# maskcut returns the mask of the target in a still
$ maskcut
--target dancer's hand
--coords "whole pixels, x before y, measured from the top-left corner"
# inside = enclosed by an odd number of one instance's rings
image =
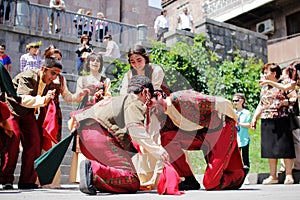
[[[169,159],[170,161],[169,157],[169,153],[168,155],[167,151],[164,151],[161,155],[160,157],[163,162],[165,163],[169,163]]]
[[[68,127],[71,132],[76,131],[74,130],[78,129],[80,124],[79,123],[76,119],[75,117],[71,117],[70,121],[69,119],[68,122]]]
[[[80,95],[81,96],[85,96],[85,94],[90,94],[90,90],[87,88],[86,88],[82,89],[83,90],[79,93]]]
[[[50,100],[55,98],[55,93],[56,89],[52,90],[49,90],[46,95],[45,98],[45,103],[49,103]]]

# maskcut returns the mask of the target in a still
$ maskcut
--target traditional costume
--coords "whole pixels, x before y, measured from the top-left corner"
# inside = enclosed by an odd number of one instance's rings
[[[99,102],[89,109],[74,115],[75,119],[81,124],[78,131],[80,136],[80,147],[82,152],[91,162],[93,178],[93,185],[99,190],[104,192],[121,193],[135,193],[140,187],[140,182],[134,166],[131,160],[131,156],[137,152],[137,146],[141,146],[153,155],[156,159],[160,158],[161,154],[165,152],[164,148],[154,142],[147,132],[144,126],[146,109],[145,104],[134,94],[128,94],[124,96],[114,97]]]
[[[140,189],[145,189],[144,186],[150,189],[155,189],[159,177],[156,175],[162,173],[162,166],[156,166],[157,160],[148,152],[144,151],[142,147],[141,148],[142,154],[137,154],[132,157],[133,164],[134,164],[138,174],[140,180],[143,187]],[[163,70],[160,66],[150,63],[146,63],[144,69],[145,67],[145,74],[151,81],[155,90],[162,90],[168,95],[170,94],[170,90],[165,79],[165,74]],[[159,123],[155,115],[151,115],[151,125],[149,125],[148,133],[151,138],[159,145],[161,144],[160,141],[159,129],[160,129]],[[128,84],[133,75],[137,75],[137,70],[132,69],[126,73],[122,81],[122,87],[119,94],[127,94]],[[153,169],[158,169],[154,171]]]
[[[43,72],[38,69],[25,71],[19,74],[13,79],[13,85],[17,93],[22,99],[21,103],[17,102],[14,98],[7,96],[7,101],[12,113],[12,114],[8,121],[14,133],[8,143],[8,151],[2,172],[4,176],[2,182],[11,183],[14,181],[14,172],[17,163],[19,150],[19,143],[22,142],[23,149],[22,158],[22,163],[18,187],[24,189],[37,188],[36,182],[37,176],[34,167],[34,160],[40,156],[42,148],[42,135],[40,127],[36,118],[36,113],[39,113],[39,108],[42,108],[48,104],[45,101],[45,96],[50,88],[52,88],[51,83],[47,85],[42,81]]]
[[[47,90],[55,90],[55,96],[52,102],[48,105],[40,108],[40,112],[38,122],[40,130],[43,135],[42,146],[42,153],[48,151],[51,147],[62,139],[62,114],[59,99],[60,93],[65,102],[70,103],[74,102],[79,102],[81,98],[78,94],[72,94],[68,89],[66,80],[63,76],[59,75],[53,82],[53,83],[47,86]],[[60,168],[59,168],[52,183],[44,187],[57,188],[61,187],[60,182]]]
[[[110,79],[103,76],[99,73],[97,79],[91,74],[86,76],[82,76],[78,78],[77,83],[76,93],[78,93],[87,88],[88,89],[90,90],[89,96],[87,97],[84,107],[89,107],[95,104],[98,100],[95,99],[94,94],[100,90],[103,90],[103,97],[104,99],[112,97],[111,96],[111,84]],[[73,144],[73,148],[72,149],[73,151],[69,176],[69,182],[78,183],[80,182],[79,169],[79,165],[81,161],[86,159],[82,154],[80,151],[79,145],[79,137],[75,137]]]
[[[176,170],[180,177],[185,177],[188,185],[189,180],[193,179],[193,173],[190,167],[186,161],[185,155],[182,149],[189,150],[203,150],[207,164],[207,167],[204,175],[203,182],[204,187],[208,190],[237,189],[241,186],[245,176],[241,156],[237,145],[235,124],[237,120],[237,117],[230,102],[224,98],[205,95],[191,90],[175,92],[171,96],[174,98],[167,97],[167,109],[164,114],[157,116],[161,124],[161,140],[162,146],[166,149],[170,156],[170,162]]]
[[[13,86],[12,81],[8,72],[2,64],[0,61],[0,83],[1,87],[0,106],[0,159],[1,160],[0,167],[0,181],[3,185],[3,189],[13,189],[12,182],[6,182],[7,178],[5,174],[3,172],[5,164],[5,160],[8,159],[8,151],[7,147],[10,139],[13,135],[13,133],[9,124],[7,120],[10,117],[11,113],[9,109],[7,104],[5,102],[5,95],[8,95],[16,99],[19,103],[21,99],[17,95],[15,91]]]

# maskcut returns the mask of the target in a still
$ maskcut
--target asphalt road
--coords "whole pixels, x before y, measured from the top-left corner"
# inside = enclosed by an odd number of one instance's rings
[[[145,200],[174,199],[217,200],[264,200],[300,200],[300,184],[286,185],[281,184],[271,185],[266,185],[256,184],[254,185],[243,185],[241,189],[237,190],[217,191],[207,191],[203,189],[196,191],[186,191],[184,195],[179,196],[165,195],[158,195],[156,191],[147,191],[139,192],[136,194],[117,194],[99,193],[95,196],[89,196],[84,194],[79,191],[77,185],[63,185],[61,189],[48,189],[26,190],[4,190],[0,189],[0,200],[22,200],[26,199],[35,200],[71,200],[94,199],[106,199],[129,200]]]

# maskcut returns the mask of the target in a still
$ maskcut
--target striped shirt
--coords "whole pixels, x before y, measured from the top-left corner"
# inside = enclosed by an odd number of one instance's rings
[[[20,59],[20,70],[21,72],[26,71],[30,69],[40,69],[42,65],[42,60],[41,56],[37,55],[32,56],[30,53],[26,53],[28,54],[23,54]]]

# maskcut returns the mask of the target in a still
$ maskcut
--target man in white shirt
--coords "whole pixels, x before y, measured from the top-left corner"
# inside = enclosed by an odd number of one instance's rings
[[[106,52],[99,52],[100,55],[101,53],[101,55],[116,59],[121,57],[119,56],[121,56],[119,47],[116,42],[112,40],[112,36],[110,35],[105,35],[104,38],[104,42],[107,43]]]
[[[164,33],[167,32],[168,32],[169,28],[169,22],[166,16],[167,16],[167,10],[162,10],[161,13],[161,15],[156,18],[154,25],[154,29],[157,36],[157,41],[160,41],[165,42]]]
[[[188,13],[188,9],[186,8],[184,8],[183,11],[183,13],[179,15],[178,20],[179,28],[182,30],[194,32],[194,25],[192,16]]]
[[[53,27],[53,23],[54,25],[55,31],[56,33],[60,32],[61,28],[61,22],[60,15],[60,11],[65,11],[66,9],[65,4],[63,0],[50,0],[49,5],[49,7],[54,9],[54,10],[51,14],[49,21],[49,24],[50,28],[49,33],[52,33]],[[55,18],[54,14],[58,15]],[[54,21],[55,19],[55,23]]]

